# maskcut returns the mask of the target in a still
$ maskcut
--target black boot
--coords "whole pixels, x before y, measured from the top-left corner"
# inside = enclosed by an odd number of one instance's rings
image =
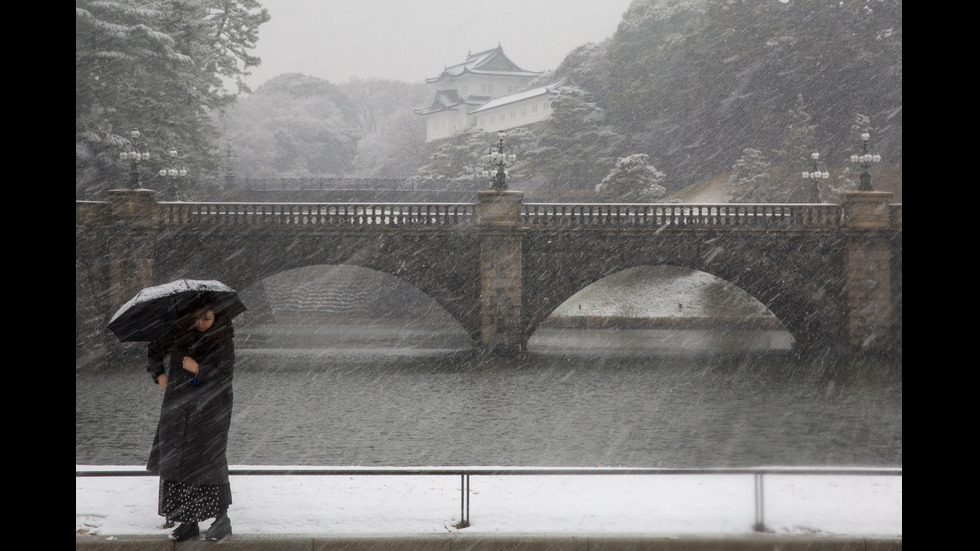
[[[166,517],[165,523],[163,524],[163,528],[166,529],[173,528],[175,525],[175,521],[170,518],[171,517]]]
[[[206,532],[206,540],[211,541],[218,541],[232,534],[232,529],[230,520],[227,515],[227,512],[221,512]]]
[[[184,541],[199,536],[200,532],[198,522],[185,522],[176,527],[169,537],[171,540],[178,541]]]

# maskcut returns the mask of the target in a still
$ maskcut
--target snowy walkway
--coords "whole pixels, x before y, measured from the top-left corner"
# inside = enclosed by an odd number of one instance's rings
[[[473,534],[558,533],[569,534],[752,535],[757,513],[754,476],[741,474],[625,475],[473,475],[470,483],[469,528],[455,528],[461,517],[460,475],[233,475],[231,479],[234,502],[230,511],[235,535],[304,534]],[[902,476],[768,474],[764,478],[764,523],[768,533],[791,535],[902,537]],[[157,479],[150,476],[76,477],[76,534],[107,537],[131,535],[166,535],[160,517],[156,516]],[[76,465],[76,470],[139,470],[140,466],[114,467]],[[232,466],[232,470],[256,467]]]

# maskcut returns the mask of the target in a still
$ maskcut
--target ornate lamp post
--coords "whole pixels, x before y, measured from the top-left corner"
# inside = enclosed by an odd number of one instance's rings
[[[188,172],[182,163],[178,165],[177,157],[178,153],[176,149],[171,147],[168,152],[170,159],[171,165],[169,169],[160,169],[159,176],[167,178],[168,184],[168,194],[170,198],[175,200],[179,199],[181,194],[177,185],[177,178],[182,178],[186,176]]]
[[[148,149],[145,143],[139,141],[140,134],[137,128],[133,128],[130,132],[129,150],[121,152],[119,157],[120,161],[128,161],[131,163],[130,168],[130,188],[136,189],[141,187],[141,181],[139,169],[139,161],[149,161],[150,157]]]
[[[490,148],[486,157],[487,161],[482,172],[483,176],[489,177],[494,190],[502,191],[507,189],[507,173],[506,168],[512,165],[516,160],[516,156],[513,152],[513,147],[504,144],[504,140],[506,136],[505,132],[499,131],[497,135],[498,143]]]
[[[810,203],[822,203],[819,185],[820,180],[825,180],[829,178],[829,174],[824,164],[819,160],[820,154],[814,151],[811,155],[812,165],[812,170],[802,172],[802,178],[811,182],[810,199]]]
[[[880,162],[881,158],[877,153],[870,153],[869,148],[870,135],[867,131],[859,135],[863,143],[863,152],[859,155],[851,155],[850,159],[852,163],[858,164],[862,167],[862,172],[860,178],[859,191],[873,191],[871,175],[869,169],[872,164]]]

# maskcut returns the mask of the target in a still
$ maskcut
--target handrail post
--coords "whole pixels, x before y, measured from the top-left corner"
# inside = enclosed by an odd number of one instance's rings
[[[469,517],[470,479],[470,475],[466,473],[460,473],[461,479],[460,483],[461,493],[461,507],[460,522],[455,525],[456,528],[464,528],[470,526]]]
[[[755,498],[755,523],[753,526],[753,530],[757,532],[765,532],[764,515],[764,503],[763,480],[763,473],[758,473],[754,474]]]

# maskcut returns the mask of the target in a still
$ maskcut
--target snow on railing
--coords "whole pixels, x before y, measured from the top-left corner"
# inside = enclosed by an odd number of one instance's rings
[[[664,204],[608,203],[594,204],[524,203],[522,207],[522,225],[618,226],[622,227],[635,226],[756,226],[833,227],[841,225],[842,217],[841,205],[834,204],[769,204],[765,203],[681,204],[668,203]]]
[[[709,204],[567,203],[526,203],[521,205],[521,226],[570,226],[657,227],[671,226],[690,227],[720,226],[757,227],[809,227],[832,228],[842,225],[842,207],[837,204],[801,204],[731,203]],[[160,225],[204,224],[237,225],[371,225],[416,226],[421,225],[454,226],[475,223],[476,203],[305,203],[159,202]]]
[[[902,467],[781,467],[685,468],[549,467],[331,467],[299,466],[291,467],[239,466],[228,468],[231,476],[325,476],[336,475],[349,476],[382,475],[451,475],[460,477],[460,521],[455,527],[460,528],[470,526],[470,476],[487,476],[518,475],[526,476],[549,475],[752,475],[754,479],[755,531],[765,531],[764,516],[764,494],[763,475],[848,475],[871,476],[902,476]],[[76,465],[76,477],[113,477],[154,476],[144,469],[136,469],[124,466],[94,467]]]
[[[475,206],[469,203],[261,203],[204,202],[198,203],[174,202],[160,202],[159,207],[161,225],[202,224],[225,225],[379,225],[404,226],[431,225],[459,225],[474,220]]]

